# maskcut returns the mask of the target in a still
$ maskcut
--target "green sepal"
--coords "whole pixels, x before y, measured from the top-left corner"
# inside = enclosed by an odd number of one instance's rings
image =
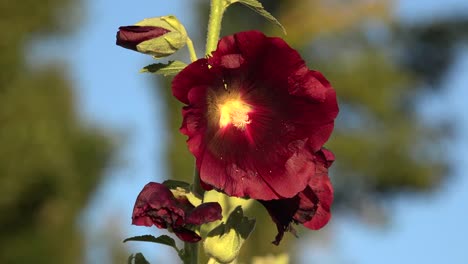
[[[227,220],[226,223],[222,223],[208,233],[203,245],[206,254],[220,263],[230,263],[236,259],[244,242],[253,230],[255,226],[255,219],[250,219],[245,217],[241,206],[238,207],[232,211]]]
[[[170,61],[167,63],[159,63],[151,64],[146,66],[142,69],[139,71],[142,73],[149,72],[147,73],[161,74],[165,76],[171,75],[175,75],[185,68],[188,65],[183,62],[179,61]]]
[[[167,187],[168,187],[176,198],[180,197],[184,197],[195,207],[199,206],[202,202],[202,201],[201,197],[199,197],[194,193],[191,191],[192,187],[190,184],[182,181],[172,180],[167,180],[162,183]]]
[[[286,30],[282,24],[270,13],[266,10],[264,8],[262,4],[257,0],[231,0],[230,3],[234,3],[238,2],[248,7],[265,18],[269,21],[280,27],[283,32],[286,36],[287,33]]]
[[[171,180],[165,180],[162,184],[166,186],[166,187],[170,189],[181,188],[188,190],[190,190],[190,183],[184,182],[185,181]]]
[[[183,35],[187,36],[187,33],[184,27],[180,21],[173,15],[169,15],[167,16],[157,17],[151,18],[147,18],[135,24],[137,26],[150,26],[161,27],[173,32],[175,31],[179,32]]]
[[[128,238],[123,241],[124,243],[130,241],[150,242],[155,243],[161,244],[169,246],[173,248],[179,253],[180,251],[177,247],[174,239],[166,235],[162,235],[158,237],[155,237],[151,235],[144,235],[140,236],[136,236]]]
[[[262,264],[266,263],[277,264],[286,264],[290,263],[290,259],[288,254],[284,253],[280,253],[282,254],[274,255],[270,254],[266,256],[256,256],[252,258],[252,260],[251,264]]]
[[[145,258],[142,253],[136,253],[135,255],[133,254],[130,255],[127,262],[129,264],[150,264]]]

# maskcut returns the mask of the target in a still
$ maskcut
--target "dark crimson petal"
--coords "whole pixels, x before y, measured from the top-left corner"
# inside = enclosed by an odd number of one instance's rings
[[[182,125],[180,129],[181,132],[189,137],[187,141],[189,149],[193,154],[197,156],[202,154],[203,150],[204,144],[203,145],[204,136],[207,124],[206,115],[206,98],[207,86],[196,86],[191,89],[187,94],[187,98],[191,105],[183,108],[182,112],[183,116],[183,120]]]
[[[319,162],[323,164],[325,168],[329,168],[332,164],[334,162],[335,158],[334,154],[329,150],[325,148],[322,148],[321,150],[316,153],[315,154],[315,155]],[[321,171],[326,173],[329,171],[326,171],[322,169],[324,171]]]
[[[149,182],[151,183],[146,184],[138,196],[134,207],[146,206],[147,205],[154,209],[158,209],[164,207],[172,207],[175,205],[176,201],[172,193],[165,185],[159,183],[153,182]]]
[[[278,169],[274,169],[267,172],[263,170],[260,174],[265,181],[278,195],[272,199],[282,198],[289,198],[294,196],[306,187],[310,177],[315,172],[315,166],[313,162],[312,156],[308,150],[304,148],[303,143],[297,142],[293,143],[298,144],[298,150],[288,159],[284,165],[284,170]],[[251,198],[258,199],[263,199],[257,194]],[[264,164],[264,168],[268,168],[268,164]],[[271,169],[273,166],[269,165]],[[271,199],[273,198],[266,198]]]
[[[142,42],[148,40],[162,36],[170,31],[164,28],[151,26],[123,26],[119,28],[116,38],[117,38],[116,43],[118,45],[125,48],[130,49],[137,51],[136,46]]]
[[[318,127],[309,134],[309,146],[311,147],[312,151],[316,151],[320,149],[323,145],[329,138],[334,127],[334,122],[329,123],[322,126]]]
[[[152,218],[147,215],[147,212],[144,207],[140,207],[138,208],[134,208],[132,216],[132,223],[133,225],[144,226],[151,226],[155,223]],[[158,225],[156,226],[159,226],[159,222]]]
[[[183,109],[183,121],[182,125],[180,129],[181,133],[182,133],[188,136],[187,144],[189,149],[195,156],[200,156],[203,152],[204,142],[204,134],[203,132],[206,126],[206,119],[203,118],[203,110],[197,109],[187,107]]]
[[[252,31],[242,32],[235,35],[236,43],[239,50],[242,55],[246,60],[254,65],[258,58],[262,56],[264,46],[267,38],[264,34],[259,31]]]
[[[201,225],[205,223],[211,222],[222,219],[222,209],[220,205],[216,202],[210,202],[208,203],[204,203],[192,210],[188,215],[185,220],[186,224],[199,225]]]
[[[223,38],[219,41],[217,50],[212,54],[213,56],[209,58],[210,65],[215,66],[219,66],[229,68],[234,68],[228,66],[231,64],[223,63],[224,58],[231,56],[238,56],[242,58],[242,63],[246,62],[251,64],[256,62],[257,59],[262,51],[266,37],[264,34],[258,31],[249,31],[245,32],[241,32],[232,36],[228,36]]]
[[[316,230],[320,229],[326,225],[329,221],[331,217],[330,208],[331,203],[333,200],[333,192],[330,184],[324,184],[320,190],[322,197],[328,197],[323,200],[319,200],[316,211],[312,219],[308,221],[303,223],[305,227],[310,228],[308,229]],[[314,194],[318,190],[313,190]],[[304,198],[300,199],[303,200]]]
[[[308,69],[305,65],[303,68],[298,70],[295,74],[289,77],[289,94],[297,96],[302,96],[318,102],[322,102],[325,100],[327,91],[330,86],[328,82],[324,79],[323,75],[318,76],[317,72],[308,70]],[[322,81],[327,82],[322,84]]]
[[[293,217],[294,222],[302,224],[309,221],[314,218],[318,207],[318,205],[319,201],[313,190],[311,188],[307,187],[306,189],[301,192],[296,196],[299,200],[299,204],[298,209],[295,213]]]
[[[220,66],[224,67],[225,68],[232,69],[239,68],[245,61],[241,54],[230,54],[229,55],[225,55],[221,57]]]
[[[189,92],[193,87],[207,85],[212,85],[214,81],[215,77],[209,72],[208,64],[206,59],[200,59],[186,66],[179,74],[177,74],[174,78],[172,82],[172,92],[175,97],[180,101],[186,104],[189,104],[188,95]]]
[[[153,182],[149,182],[142,190],[138,196],[135,203],[132,216],[132,224],[139,225],[150,226],[154,224],[160,228],[165,228],[167,223],[171,224],[171,223],[179,218],[183,218],[185,214],[183,209],[179,208],[177,202],[172,193],[165,185]]]
[[[334,120],[338,114],[338,107],[336,99],[336,92],[332,89],[327,89],[325,100],[321,103],[309,103],[304,100],[295,100],[291,107],[292,112],[301,113],[291,117],[291,121],[294,126],[301,129],[301,132],[305,134],[309,139],[310,146],[314,152],[319,150],[329,138],[334,126]]]
[[[232,196],[243,197],[265,197],[265,199],[271,199],[271,197],[277,197],[277,195],[256,172],[249,170],[247,171],[243,170],[234,164],[221,159],[221,157],[216,157],[209,151],[205,151],[202,159],[197,159],[197,167],[199,167],[201,180],[206,184],[213,186]]]
[[[268,41],[265,41],[264,50],[261,58],[257,59],[258,63],[255,65],[256,71],[256,78],[264,80],[274,89],[278,89],[284,91],[288,91],[288,80],[293,73],[297,72],[297,70],[302,68],[306,65],[297,51],[293,49],[283,40],[279,38],[268,38]]]
[[[334,157],[333,153],[326,149],[322,149],[315,153],[315,172],[311,178],[307,187],[293,198],[267,201],[260,201],[265,207],[277,226],[278,233],[273,243],[278,245],[284,235],[284,232],[292,230],[291,222],[301,224],[310,229],[316,230],[321,228],[327,224],[331,217],[330,208],[333,201],[333,190],[328,175],[328,167],[332,164]]]
[[[309,183],[309,187],[313,192],[317,198],[318,202],[318,207],[316,212],[313,218],[309,221],[303,224],[308,228],[315,230],[319,229],[326,225],[329,221],[331,217],[331,213],[330,211],[333,200],[333,189],[330,181],[328,175],[328,170],[327,168],[331,165],[335,158],[332,152],[326,149],[323,149],[316,153],[317,162],[315,178],[314,176]]]
[[[227,54],[232,54],[239,53],[235,39],[235,35],[229,35],[231,36],[226,36],[219,40],[217,47],[217,48],[213,53],[212,51],[212,56],[209,58],[217,58]],[[210,61],[210,65],[211,63],[213,61]]]
[[[185,228],[173,228],[173,231],[178,238],[186,242],[193,243],[195,243],[201,240],[201,237],[193,231],[190,230]]]

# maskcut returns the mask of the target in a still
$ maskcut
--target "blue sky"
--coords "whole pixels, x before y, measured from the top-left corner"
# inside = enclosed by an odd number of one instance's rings
[[[139,0],[137,4],[125,1],[95,0],[86,0],[84,8],[85,19],[78,32],[63,43],[66,48],[73,51],[69,58],[79,104],[79,109],[85,119],[102,127],[123,132],[126,139],[119,157],[120,164],[108,173],[105,181],[94,197],[92,202],[80,221],[87,233],[101,232],[109,223],[102,220],[104,215],[116,220],[114,224],[121,227],[125,236],[148,233],[149,229],[131,226],[130,219],[134,199],[147,181],[165,179],[164,157],[161,151],[168,136],[165,131],[164,102],[158,96],[155,88],[151,87],[150,76],[138,73],[139,68],[152,62],[150,58],[115,46],[115,34],[118,26],[132,24],[146,17],[176,14],[191,33],[192,18],[189,8],[182,8],[194,0],[162,1]],[[438,192],[430,197],[401,197],[388,204],[393,216],[390,226],[384,229],[373,229],[352,218],[342,218],[331,224],[333,240],[326,251],[321,253],[322,248],[310,251],[316,258],[324,259],[324,263],[360,263],[364,264],[387,263],[466,263],[468,259],[468,229],[464,225],[468,220],[468,179],[464,174],[468,161],[465,152],[468,148],[468,138],[461,135],[468,135],[468,106],[465,102],[468,95],[468,78],[466,74],[468,70],[468,46],[461,46],[456,61],[445,80],[444,94],[429,99],[423,107],[423,112],[430,116],[450,115],[458,120],[459,128],[456,139],[447,148],[447,154],[453,156],[456,166],[452,180]],[[396,12],[401,19],[413,23],[453,14],[468,15],[468,1],[458,0],[400,0]],[[88,263],[106,263],[105,248],[100,241],[91,241],[93,249],[89,255]],[[163,247],[145,246],[141,243],[134,243],[131,249],[143,251],[153,259],[166,255],[170,250]],[[304,255],[304,263],[308,263],[308,255]]]

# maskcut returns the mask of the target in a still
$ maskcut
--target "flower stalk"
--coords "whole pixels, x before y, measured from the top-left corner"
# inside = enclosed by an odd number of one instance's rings
[[[187,47],[190,55],[190,59],[192,63],[198,59],[196,53],[192,40],[188,37],[187,38]]]
[[[208,55],[215,50],[218,42],[221,29],[222,18],[224,11],[227,6],[225,0],[211,0],[210,11],[207,33],[207,37],[206,50],[205,54]],[[184,245],[185,258],[184,261],[185,264],[198,264],[198,254],[199,248],[198,243],[191,243],[185,242]],[[195,167],[194,173],[193,192],[203,197],[203,190],[200,184],[199,170]],[[193,42],[188,37],[187,44],[191,59],[192,62],[198,60],[193,46]]]
[[[205,54],[210,55],[212,51],[216,50],[217,45],[219,38],[221,29],[222,17],[225,10],[228,4],[225,0],[211,0],[210,10],[210,14],[208,24],[206,50]]]

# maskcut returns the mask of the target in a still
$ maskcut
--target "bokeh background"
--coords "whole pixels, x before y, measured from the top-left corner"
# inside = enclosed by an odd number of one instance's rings
[[[177,263],[175,252],[163,246],[135,242],[121,243],[125,237],[150,233],[163,234],[159,229],[130,226],[133,201],[145,183],[169,178],[190,179],[193,165],[182,136],[177,131],[181,121],[180,106],[170,95],[169,80],[145,74],[139,74],[137,70],[154,61],[147,56],[115,46],[115,34],[119,26],[132,24],[147,17],[175,14],[185,25],[200,55],[203,54],[209,0],[141,0],[137,2],[101,0],[62,0],[24,1],[0,0],[0,263],[125,263],[129,253],[142,252],[151,263]],[[265,7],[282,22],[288,32],[287,36],[246,7],[236,6],[229,8],[224,20],[223,35],[243,30],[258,29],[270,35],[281,36],[300,52],[311,68],[322,71],[338,92],[341,110],[334,133],[327,146],[335,152],[337,159],[330,174],[337,192],[332,221],[318,233],[299,229],[299,239],[288,234],[280,247],[270,245],[276,229],[262,207],[254,206],[247,213],[258,218],[257,229],[242,250],[241,262],[250,264],[252,256],[289,253],[291,263],[454,263],[468,263],[468,179],[465,175],[468,167],[468,1],[460,0],[353,0],[264,0]],[[188,62],[188,53],[184,50],[174,57]]]

